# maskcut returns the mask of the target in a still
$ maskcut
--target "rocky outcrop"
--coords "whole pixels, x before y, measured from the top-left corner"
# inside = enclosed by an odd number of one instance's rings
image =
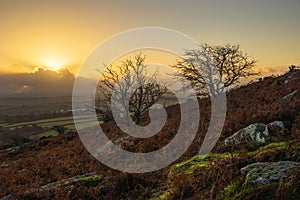
[[[247,143],[251,141],[255,141],[260,144],[266,144],[270,139],[269,132],[266,125],[261,123],[255,123],[257,124],[252,124],[247,127],[240,130],[235,133],[231,136],[225,139],[224,144],[225,146],[232,145],[237,146],[240,144]]]
[[[282,98],[283,102],[288,103],[293,101],[293,99],[295,99],[298,95],[299,97],[300,91],[300,89],[296,90],[291,93],[287,95]]]
[[[251,142],[254,142],[260,145],[264,145],[277,141],[277,135],[276,135],[269,131],[268,127],[275,127],[280,130],[284,129],[284,123],[281,121],[275,121],[266,125],[261,123],[256,123],[249,125],[249,126],[238,131],[231,136],[225,139],[224,144],[225,147],[233,145],[234,147],[238,147],[241,145],[247,144]]]
[[[278,162],[271,162],[259,163],[261,162],[251,164],[241,169],[241,173],[245,175],[246,175],[245,185],[246,184],[254,186],[257,186],[270,184],[274,182],[278,182],[282,179],[286,178],[292,175],[292,174],[295,169],[300,167],[300,163],[295,162],[291,161],[282,161]]]

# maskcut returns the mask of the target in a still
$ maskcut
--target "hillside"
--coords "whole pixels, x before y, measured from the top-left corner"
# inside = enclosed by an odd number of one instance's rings
[[[192,145],[182,157],[170,166],[155,172],[143,174],[129,174],[116,171],[103,165],[93,158],[86,150],[75,132],[71,132],[53,137],[44,138],[38,141],[30,143],[18,152],[6,150],[0,152],[0,197],[23,199],[300,199],[300,171],[299,167],[300,157],[300,92],[294,92],[300,89],[300,72],[299,69],[286,78],[280,77],[268,77],[241,87],[233,89],[227,93],[227,116],[221,137],[213,152],[204,157],[195,156],[199,151],[209,123],[210,111],[210,99],[203,99],[199,100],[201,111],[200,126],[196,137]],[[157,135],[147,139],[138,139],[130,138],[121,142],[122,148],[135,152],[149,152],[161,148],[173,138],[180,120],[179,105],[167,107],[168,119],[166,125]],[[271,125],[268,130],[277,139],[264,145],[254,142],[244,142],[237,146],[224,146],[224,140],[238,131],[254,123],[268,124],[275,121],[282,121],[285,127],[280,129]],[[282,170],[287,174],[276,181],[261,184],[250,184],[250,176],[246,176],[253,167],[248,170],[249,165],[258,163],[274,163],[275,168],[280,171],[282,166],[292,166],[289,172]],[[121,137],[122,133],[111,120],[101,126],[112,137]],[[289,98],[282,98],[292,93],[295,94]],[[270,174],[274,169],[267,169]],[[280,160],[289,162],[278,163]]]

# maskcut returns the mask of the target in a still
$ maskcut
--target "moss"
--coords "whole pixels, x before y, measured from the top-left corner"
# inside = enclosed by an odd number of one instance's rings
[[[89,176],[91,177],[78,178],[80,179],[76,180],[85,186],[90,187],[94,187],[98,185],[102,180],[102,177],[96,176]]]
[[[9,166],[8,163],[4,162],[3,162],[1,163],[0,164],[0,168],[5,168]]]
[[[219,153],[213,154],[215,153],[209,153],[205,155],[201,156],[199,156],[200,159],[208,161],[209,160],[224,159],[231,158],[232,156],[232,154],[228,152],[224,152],[226,153],[217,154]]]
[[[262,200],[269,199],[287,199],[296,200],[300,199],[300,190],[298,189],[300,184],[299,177],[300,173],[300,169],[297,169],[289,178],[280,180],[280,182],[275,182],[270,184],[264,185],[255,186],[250,184],[246,184],[246,178],[241,178],[234,181],[223,189],[223,191],[219,194],[217,199],[227,200],[231,200],[233,199],[237,200],[250,199]],[[277,146],[281,146],[284,144],[278,144]],[[270,145],[273,146],[275,145]]]
[[[224,190],[221,194],[221,199],[226,200],[239,199],[243,199],[248,192],[248,187],[243,185],[244,179],[241,179],[231,184],[224,188]]]
[[[173,198],[173,193],[172,189],[167,189],[169,190],[161,191],[157,192],[153,194],[150,198],[150,200],[168,200]]]
[[[231,199],[237,200],[250,199],[263,200],[270,199],[274,199],[274,193],[276,189],[279,186],[271,185],[266,186],[254,187],[250,186],[243,183],[244,179],[240,179],[224,188],[224,189],[220,196],[220,199],[225,200],[233,200]]]
[[[166,186],[166,190],[156,192],[152,195],[150,199],[157,199],[162,200],[169,199],[173,199],[176,192],[175,192],[178,188],[174,185],[173,181],[180,175],[187,176],[198,176],[205,173],[206,171],[214,165],[216,160],[223,159],[227,159],[232,157],[232,154],[231,154],[227,152],[226,153],[218,154],[211,153],[201,156],[197,155],[185,161],[173,165],[170,170],[168,176],[169,177],[168,182],[168,186]]]
[[[180,173],[188,174],[192,174],[195,170],[202,170],[204,171],[210,168],[214,163],[217,159],[226,159],[231,157],[232,156],[230,153],[216,154],[210,153],[203,156],[198,156],[200,155],[195,156],[190,159],[180,163],[173,165],[169,173],[169,177],[175,176]]]
[[[286,199],[295,200],[300,198],[300,194],[299,190],[294,188],[296,188],[300,186],[293,185],[289,185],[286,183],[280,185],[280,183],[269,184],[269,185],[255,187],[243,184],[242,178],[224,188],[223,192],[220,194],[219,199],[226,200],[230,200],[235,199],[233,200],[254,199],[258,200],[275,199]]]
[[[287,142],[277,142],[271,143],[268,145],[261,147],[257,150],[253,152],[248,153],[249,156],[252,156],[257,159],[263,161],[266,159],[264,158],[271,158],[275,155],[281,156],[281,158],[287,158],[291,160],[297,160],[300,155],[300,143],[296,141],[291,141]]]
[[[262,149],[266,149],[264,150],[272,148],[283,149],[287,148],[287,143],[285,142],[273,142],[275,143],[271,143],[263,147],[260,148]]]
[[[273,142],[275,143],[271,143],[265,146],[261,147],[257,150],[248,154],[252,155],[261,156],[262,156],[266,154],[273,153],[277,151],[285,150],[289,147],[287,147],[287,143],[285,142]]]
[[[76,184],[77,183],[81,184],[87,187],[94,187],[98,185],[98,184],[102,182],[103,177],[102,176],[94,175],[85,175],[81,176],[76,176],[72,178],[65,180],[61,180],[48,184],[44,186],[42,186],[42,189],[56,187],[65,187]]]

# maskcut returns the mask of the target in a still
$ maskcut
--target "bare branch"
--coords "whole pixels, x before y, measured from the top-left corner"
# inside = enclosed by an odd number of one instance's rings
[[[111,116],[110,108],[111,104],[111,98],[113,89],[114,90],[119,92],[116,95],[117,101],[121,103],[124,107],[129,104],[129,112],[133,115],[131,116],[126,115],[127,120],[130,120],[130,116],[134,119],[136,123],[139,123],[141,119],[141,115],[157,102],[160,97],[167,92],[166,86],[157,84],[157,80],[158,72],[157,70],[151,74],[149,74],[146,68],[147,66],[144,64],[146,57],[140,53],[136,55],[132,58],[129,58],[121,62],[121,64],[117,66],[106,66],[106,70],[102,74],[102,78],[99,82],[98,89],[99,93],[99,97],[97,103],[102,113],[106,113]],[[131,97],[127,98],[130,88],[137,88]]]
[[[238,83],[241,78],[250,77],[248,76],[260,75],[250,70],[255,66],[256,60],[251,59],[247,54],[241,51],[239,45],[232,45],[228,44],[224,46],[216,46],[204,44],[197,49],[186,50],[184,54],[184,59],[178,60],[175,65],[171,66],[178,71],[180,75],[176,75],[180,80],[184,78],[191,82],[192,85],[197,92],[198,96],[202,96],[210,94],[217,94],[224,90],[225,88]]]

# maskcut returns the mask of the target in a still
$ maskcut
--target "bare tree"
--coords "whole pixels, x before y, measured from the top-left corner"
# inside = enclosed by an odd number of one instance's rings
[[[205,44],[198,47],[200,49],[186,50],[184,54],[184,59],[178,60],[176,64],[171,66],[179,72],[180,76],[185,78],[190,81],[197,93],[198,96],[202,96],[210,94],[214,95],[224,91],[225,88],[238,83],[241,78],[250,77],[248,76],[258,75],[258,73],[254,73],[251,69],[255,66],[256,60],[251,59],[247,54],[241,51],[239,45],[232,45],[228,44],[224,46],[216,46]]]
[[[105,116],[106,120],[112,118],[111,109],[111,98],[114,90],[115,94],[115,100],[124,108],[129,105],[129,112],[123,112],[124,110],[120,109],[120,114],[124,114],[126,119],[129,121],[131,116],[137,124],[140,123],[141,115],[157,102],[160,97],[168,91],[165,85],[161,85],[157,83],[158,72],[157,70],[150,74],[147,69],[147,65],[145,65],[145,55],[140,54],[135,55],[133,58],[129,58],[124,61],[122,61],[120,65],[114,66],[110,65],[106,66],[106,70],[102,74],[102,78],[99,82],[98,87],[98,98],[96,107],[98,107],[100,112]],[[135,90],[131,96],[128,95],[133,87]]]

